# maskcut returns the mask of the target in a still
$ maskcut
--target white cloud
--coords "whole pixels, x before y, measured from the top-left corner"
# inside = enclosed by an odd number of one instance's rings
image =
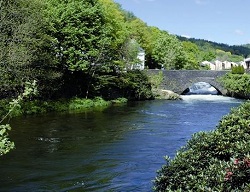
[[[244,35],[244,32],[242,31],[243,30],[237,29],[233,32],[235,32],[235,34],[240,35]]]

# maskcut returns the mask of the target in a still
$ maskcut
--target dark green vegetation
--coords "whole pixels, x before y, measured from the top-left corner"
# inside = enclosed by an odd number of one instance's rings
[[[1,0],[0,49],[1,74],[0,81],[0,98],[15,98],[24,90],[24,82],[36,80],[38,88],[38,95],[32,99],[46,100],[77,97],[90,98],[101,97],[107,99],[113,99],[121,97],[125,97],[138,100],[153,98],[150,94],[150,86],[147,82],[146,76],[142,72],[129,70],[132,64],[138,62],[137,56],[139,44],[136,48],[131,49],[131,40],[136,34],[132,29],[131,24],[136,18],[129,20],[127,13],[111,0],[65,1],[56,0],[36,1],[25,0],[15,1],[5,1]]]
[[[250,144],[250,117],[249,113],[250,109],[250,102],[246,102],[239,107],[231,110],[230,114],[224,116],[215,130],[208,132],[201,132],[194,134],[192,138],[188,141],[187,145],[180,150],[174,159],[166,158],[167,162],[158,173],[158,175],[155,181],[155,191],[218,191],[222,192],[235,191],[250,191],[250,156],[249,152]]]
[[[111,105],[127,103],[127,99],[123,98],[118,98],[114,100],[107,101],[99,97],[97,97],[93,99],[83,99],[79,98],[63,99],[52,101],[53,100],[47,101],[35,100],[27,102],[28,101],[21,101],[17,107],[11,112],[10,117],[13,117],[23,115],[30,115],[41,114],[51,112],[82,112],[82,111],[103,109]],[[6,114],[7,114],[10,109],[9,102],[8,100],[1,100],[1,114],[2,116]]]
[[[250,74],[248,73],[243,73],[244,69],[243,69],[240,67],[235,67],[237,68],[233,68],[231,73],[228,73],[224,76],[219,79],[219,82],[222,83],[222,84],[228,92],[228,95],[231,96],[239,98],[248,99],[250,98]]]
[[[245,70],[243,66],[233,66],[231,70],[233,71],[231,71],[233,75],[234,74],[244,74],[245,72]]]
[[[206,40],[191,38],[187,38],[180,36],[176,36],[182,41],[188,41],[193,43],[197,45],[199,48],[200,49],[208,52],[205,52],[208,57],[207,58],[208,61],[210,61],[210,56],[215,57],[217,57],[215,58],[222,61],[226,60],[234,62],[241,61],[240,59],[245,58],[250,56],[250,46],[249,44],[243,45],[232,45],[232,46],[225,44],[213,42]]]

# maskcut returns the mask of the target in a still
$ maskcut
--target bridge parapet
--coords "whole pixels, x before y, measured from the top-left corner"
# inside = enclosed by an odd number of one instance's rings
[[[160,88],[168,90],[171,90],[176,93],[180,94],[189,87],[193,84],[199,82],[206,82],[210,84],[214,87],[224,95],[226,95],[227,91],[216,79],[224,75],[230,71],[222,70],[218,71],[210,70],[161,70],[163,73],[163,81],[161,85],[160,84]],[[147,70],[148,75],[149,74],[157,74],[161,71],[159,70]]]

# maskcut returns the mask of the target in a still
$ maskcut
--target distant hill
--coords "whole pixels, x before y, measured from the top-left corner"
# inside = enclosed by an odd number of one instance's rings
[[[246,44],[242,46],[246,47],[250,49],[250,44]]]
[[[200,39],[191,38],[187,38],[182,36],[177,36],[178,39],[182,41],[189,41],[196,44],[197,46],[202,48],[205,47],[209,47],[214,49],[218,49],[222,50],[226,52],[231,52],[231,54],[235,55],[239,55],[244,57],[245,58],[249,56],[250,56],[250,44],[243,45],[237,46],[239,45],[235,45],[231,46],[226,44],[213,42],[211,41]]]

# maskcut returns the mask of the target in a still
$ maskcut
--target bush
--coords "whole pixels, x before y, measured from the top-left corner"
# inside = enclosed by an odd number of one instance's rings
[[[121,74],[121,76],[118,80],[117,78],[117,85],[120,93],[122,93],[122,95],[121,96],[126,98],[130,100],[142,100],[153,99],[153,94],[151,88],[152,90],[151,84],[147,75],[143,72],[139,70],[132,70],[134,71],[129,71],[126,73]]]
[[[227,89],[229,95],[235,97],[244,98],[248,99],[250,94],[250,75],[245,73],[246,74],[237,74],[227,73],[227,74],[217,80],[225,87],[223,88]]]
[[[232,69],[232,74],[244,74],[245,72],[245,71],[244,67],[240,65],[241,66],[233,66]]]
[[[187,145],[178,152],[175,158],[171,160],[167,157],[167,163],[158,172],[158,174],[154,182],[154,191],[225,191],[250,191],[250,124],[250,102],[246,102],[239,107],[232,110],[227,116],[223,117],[216,129],[214,131],[206,132],[201,132],[194,134],[192,138],[188,141]]]

